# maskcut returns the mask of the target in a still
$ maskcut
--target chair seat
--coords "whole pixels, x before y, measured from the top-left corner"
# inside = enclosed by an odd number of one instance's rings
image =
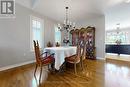
[[[55,59],[51,56],[47,56],[49,57],[42,57],[42,63],[45,64],[52,63]]]
[[[70,63],[75,63],[73,62],[79,63],[80,61],[81,60],[77,58],[77,55],[73,55],[69,57],[66,57],[65,60]]]

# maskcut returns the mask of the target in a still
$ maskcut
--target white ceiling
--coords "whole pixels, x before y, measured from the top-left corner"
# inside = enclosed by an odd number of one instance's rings
[[[123,3],[120,4],[116,6],[115,6],[107,11],[105,15],[105,19],[106,23],[105,21],[106,26],[106,30],[110,30],[117,29],[117,24],[121,23],[120,24],[120,29],[128,29],[126,28],[130,29],[130,2],[129,4]]]
[[[65,17],[65,6],[69,6],[70,9],[69,10],[70,19],[73,21],[79,22],[88,19],[86,18],[91,18],[97,16],[104,15],[105,11],[107,11],[107,9],[109,9],[116,5],[118,5],[126,0],[16,0],[16,2],[27,7],[32,9],[48,17],[53,19],[54,20],[58,21],[63,22],[63,21]]]

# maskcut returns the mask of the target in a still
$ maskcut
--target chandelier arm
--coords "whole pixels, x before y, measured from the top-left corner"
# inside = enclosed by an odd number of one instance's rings
[[[66,16],[64,17],[66,17],[63,25],[59,27],[58,27],[60,31],[67,30],[65,31],[69,32],[74,29],[75,29],[75,23],[71,23],[69,20],[69,14],[68,13],[69,9],[68,11],[69,7],[65,7],[66,12]]]
[[[66,25],[68,25],[68,7],[66,7]]]

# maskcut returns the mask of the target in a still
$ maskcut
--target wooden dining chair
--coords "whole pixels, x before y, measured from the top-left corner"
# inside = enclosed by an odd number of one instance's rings
[[[87,31],[84,35],[84,37],[82,41],[83,41],[83,45],[81,49],[82,49],[82,53],[81,56],[82,54],[81,59],[81,63],[82,71],[84,69],[84,65],[83,62],[86,58],[87,43],[88,40]]]
[[[65,60],[66,62],[74,64],[74,71],[76,75],[77,73],[77,64],[80,64],[80,67],[81,69],[81,63],[80,63],[81,57],[81,45],[79,43],[77,46],[77,53],[76,54],[69,57],[66,57]]]
[[[82,53],[81,51],[82,55],[81,53],[81,63],[80,61],[82,70],[84,69],[84,65],[83,62],[86,58],[86,51],[87,45],[86,44],[86,40],[84,40],[83,43],[83,45],[81,49]]]
[[[37,40],[37,43],[34,39],[33,43],[34,42],[35,55],[36,61],[36,65],[34,73],[35,78],[37,76],[35,75],[37,70],[37,67],[40,67],[40,72],[39,83],[40,83],[42,72],[42,66],[45,66],[51,64],[52,69],[54,69],[54,62],[55,64],[54,54],[51,54],[51,55],[46,52],[45,52],[41,54],[40,55],[40,50],[39,45]]]

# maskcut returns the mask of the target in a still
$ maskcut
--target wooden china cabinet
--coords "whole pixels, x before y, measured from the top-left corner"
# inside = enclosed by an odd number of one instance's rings
[[[69,33],[71,33],[71,44],[74,46],[76,46],[78,42],[79,41],[83,41],[84,39],[87,40],[86,43],[87,46],[86,51],[86,58],[91,59],[96,59],[96,54],[95,39],[95,27],[88,26],[87,28],[84,28],[73,30]],[[85,37],[86,34],[86,39]]]

